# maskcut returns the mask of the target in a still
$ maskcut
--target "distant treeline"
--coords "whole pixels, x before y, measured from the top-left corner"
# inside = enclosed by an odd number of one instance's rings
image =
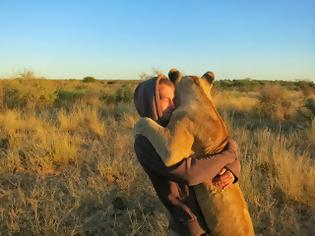
[[[247,91],[259,89],[267,85],[279,85],[285,87],[290,90],[300,90],[311,89],[315,89],[315,85],[314,82],[306,80],[299,81],[295,81],[273,80],[259,80],[245,79],[242,79],[238,80],[219,80],[215,81],[214,86],[215,84],[215,88],[222,89],[239,89],[243,91]]]

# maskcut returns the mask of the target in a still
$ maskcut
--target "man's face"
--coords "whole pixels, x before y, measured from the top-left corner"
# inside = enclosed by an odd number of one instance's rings
[[[175,90],[174,86],[170,86],[165,84],[160,84],[159,87],[160,105],[159,103],[162,114],[162,120],[165,121],[169,121],[170,117],[172,113],[175,108],[174,103],[174,94]]]

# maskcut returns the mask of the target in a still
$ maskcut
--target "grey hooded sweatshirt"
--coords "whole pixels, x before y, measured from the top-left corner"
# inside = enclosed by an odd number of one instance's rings
[[[228,169],[234,174],[236,183],[240,172],[240,162],[237,155],[237,145],[232,139],[226,149],[220,153],[215,155],[202,157],[197,159],[192,157],[183,160],[175,165],[170,167],[166,167],[150,142],[143,136],[139,135],[135,138],[134,147],[139,162],[151,181],[157,195],[170,214],[170,228],[178,234],[185,236],[207,235],[210,231],[206,226],[195,196],[192,186],[205,182],[210,183],[220,170],[224,167]],[[159,82],[161,76],[140,82],[135,91],[134,98],[135,105],[138,112],[141,117],[148,117],[158,122],[161,116],[161,112],[159,106]]]

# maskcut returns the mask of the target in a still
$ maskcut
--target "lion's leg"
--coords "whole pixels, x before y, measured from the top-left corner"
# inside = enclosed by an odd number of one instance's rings
[[[185,120],[181,120],[177,121],[175,125],[171,127],[170,134],[170,135],[167,141],[167,148],[169,151],[169,155],[164,156],[163,160],[166,166],[171,166],[179,162],[185,158],[189,157],[192,153],[192,146],[194,142],[194,138],[193,133],[189,130],[190,124],[189,124],[191,121],[187,119],[183,119]]]
[[[151,119],[147,118],[141,118],[135,126],[134,131],[135,134],[140,134],[146,137],[152,144],[166,166],[170,166],[175,164],[179,162],[183,159],[187,157],[192,153],[191,149],[194,139],[193,137],[187,129],[187,123],[178,121],[170,130],[161,126]]]
[[[170,132],[168,129],[161,126],[150,118],[140,118],[140,119],[136,124],[134,127],[134,134],[137,135],[139,134],[145,136],[150,142],[161,157],[169,155],[169,151],[167,149],[167,143],[170,137]]]
[[[223,191],[220,190],[213,186],[214,185],[201,184],[194,186],[194,190],[196,194],[197,199],[206,223],[208,227],[213,235],[228,236],[232,235],[241,236],[245,235],[248,236],[253,236],[255,235],[253,226],[248,210],[245,200],[238,184],[236,183],[231,186]]]

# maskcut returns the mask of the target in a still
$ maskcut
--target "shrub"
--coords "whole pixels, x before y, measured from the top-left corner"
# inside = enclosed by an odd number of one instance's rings
[[[31,79],[36,79],[36,77],[33,71],[25,70],[23,70],[25,71],[19,74],[19,78],[28,80]]]
[[[22,99],[19,95],[19,93],[17,89],[13,88],[6,88],[4,92],[4,103],[7,107],[11,109],[14,108],[20,108],[26,105],[26,101]]]
[[[117,102],[123,102],[128,103],[132,101],[133,97],[133,92],[130,88],[126,87],[124,88],[118,89],[116,93],[116,98]]]
[[[61,89],[56,92],[56,96],[55,105],[57,105],[59,107],[69,108],[71,107],[79,100],[85,95],[84,91],[76,90],[65,90]]]
[[[259,103],[260,105],[258,109],[264,117],[268,117],[275,120],[284,120],[292,118],[292,117],[295,113],[295,111],[292,96],[284,89],[280,86],[274,85],[266,85],[261,91],[261,92],[258,98],[259,99]]]
[[[308,138],[309,142],[309,143],[314,149],[312,150],[315,150],[315,118],[313,118],[310,124],[310,125],[306,131],[306,134]]]
[[[86,76],[88,77],[84,77],[83,80],[84,83],[93,83],[97,81],[94,77],[90,76]]]
[[[315,99],[313,98],[309,98],[305,100],[304,106],[309,109],[314,116],[315,116]]]
[[[247,78],[246,79],[236,80],[232,82],[234,82],[234,86],[240,91],[249,91],[253,90],[253,87],[257,85],[256,84],[255,81],[250,80],[252,79]]]
[[[105,94],[100,98],[103,100],[108,104],[116,104],[121,102],[125,103],[129,103],[132,101],[133,97],[133,92],[129,87],[125,87],[117,90],[115,94]]]
[[[305,81],[298,81],[294,82],[295,86],[296,84],[297,90],[301,90],[304,96],[310,96],[315,94],[315,84],[311,81],[307,81],[303,80]]]
[[[116,98],[114,94],[103,94],[100,99],[104,101],[104,102],[108,104],[112,104],[116,103]]]

